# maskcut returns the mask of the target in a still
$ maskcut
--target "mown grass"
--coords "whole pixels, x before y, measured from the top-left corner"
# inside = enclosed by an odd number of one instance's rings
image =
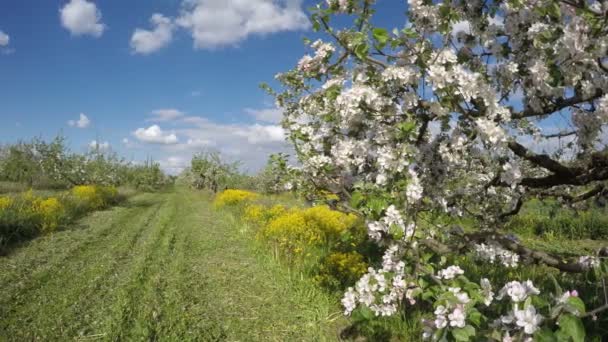
[[[178,341],[336,341],[341,321],[340,309],[335,300],[296,274],[288,272],[267,253],[253,245],[246,228],[230,213],[212,211],[209,195],[178,189],[172,193],[136,195],[122,206],[93,214],[64,230],[32,240],[6,257],[0,257],[0,341],[25,341],[34,340],[55,341],[78,340],[124,341],[141,340]]]

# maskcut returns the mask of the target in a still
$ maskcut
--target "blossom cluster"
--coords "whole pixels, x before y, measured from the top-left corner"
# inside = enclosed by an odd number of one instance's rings
[[[306,55],[300,59],[298,65],[298,69],[303,72],[310,73],[318,72],[323,73],[326,71],[326,63],[329,58],[335,50],[335,49],[331,44],[322,42],[321,40],[316,40],[311,46],[315,51],[315,56]]]
[[[480,259],[485,260],[493,264],[497,261],[501,262],[505,267],[517,267],[519,260],[519,255],[515,253],[505,249],[497,245],[481,243],[474,246],[476,256]]]
[[[330,14],[346,12],[357,16],[352,29],[326,29],[337,45],[317,41],[313,46],[317,54],[303,57],[295,70],[277,76],[287,90],[276,96],[278,105],[285,110],[284,125],[302,164],[302,176],[317,189],[329,190],[351,200],[345,207],[366,217],[368,235],[384,252],[381,268],[372,268],[346,293],[342,301],[347,315],[361,305],[381,316],[396,314],[400,303],[414,303],[422,291],[433,304],[433,319],[426,320],[427,336],[439,336],[452,329],[463,335],[480,314],[494,324],[475,328],[499,333],[506,340],[533,336],[550,317],[526,300],[541,293],[530,281],[509,281],[496,295],[488,278],[471,284],[464,269],[456,265],[446,266],[442,254],[450,248],[436,248],[435,240],[450,245],[452,236],[442,221],[471,217],[481,227],[499,230],[505,218],[517,212],[524,200],[547,189],[570,191],[577,185],[559,183],[563,175],[570,177],[569,165],[587,161],[605,138],[600,134],[608,122],[608,76],[604,63],[608,46],[608,36],[604,35],[606,8],[595,3],[559,4],[548,1],[502,1],[481,4],[408,0],[408,25],[391,33],[371,24],[368,0],[328,0],[313,17],[320,28],[329,27]],[[521,256],[490,239],[473,247],[475,257],[510,268],[518,267]],[[541,120],[566,113],[573,113],[563,129],[569,139],[563,144],[560,135],[550,134]],[[580,257],[579,264],[591,270],[599,265],[597,257]],[[489,306],[498,301],[509,300],[508,313],[501,309],[506,305]],[[538,152],[546,146],[560,146],[553,151]],[[484,304],[483,314],[477,307]],[[574,11],[574,5],[585,7]],[[529,142],[538,142],[538,149]]]

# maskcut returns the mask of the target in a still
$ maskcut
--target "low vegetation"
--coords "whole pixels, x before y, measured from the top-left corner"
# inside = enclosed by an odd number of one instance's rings
[[[119,203],[123,198],[115,187],[107,186],[77,186],[68,191],[60,192],[51,197],[44,197],[37,195],[32,190],[15,195],[0,197],[0,251],[4,250],[8,245],[34,237],[40,234],[47,234],[56,231],[59,227],[64,226],[93,211],[103,209]]]

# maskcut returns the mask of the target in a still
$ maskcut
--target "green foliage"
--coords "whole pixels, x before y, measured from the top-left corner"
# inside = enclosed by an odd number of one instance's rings
[[[77,186],[68,192],[59,193],[50,197],[42,197],[35,194],[32,190],[10,197],[0,197],[0,252],[9,244],[32,238],[41,233],[50,233],[84,215],[89,212],[102,209],[118,203],[122,198],[117,189],[113,187],[89,186]]]
[[[159,164],[148,159],[143,165],[134,165],[126,169],[126,183],[134,187],[138,190],[150,192],[156,191],[164,189],[174,183],[174,180],[166,175],[161,169]]]
[[[288,155],[283,153],[279,153],[270,155],[266,167],[254,177],[257,190],[264,193],[268,194],[284,192],[293,188],[293,184],[288,168]]]
[[[223,161],[221,155],[217,152],[204,152],[195,155],[192,159],[191,166],[187,172],[190,178],[191,186],[196,189],[206,189],[215,192],[231,187],[242,180],[242,176],[238,171],[239,162],[230,163]]]
[[[561,208],[560,205],[549,202],[533,201],[527,204],[520,215],[514,217],[507,226],[508,229],[525,235],[544,236],[548,235],[558,237],[570,239],[592,239],[597,240],[604,239],[608,239],[608,213],[606,209],[593,207],[586,210],[574,210]]]
[[[163,173],[158,164],[148,160],[143,166],[127,162],[110,151],[104,151],[98,148],[92,149],[83,154],[73,153],[67,147],[65,138],[59,136],[49,142],[37,138],[27,142],[21,142],[0,148],[0,181],[16,182],[30,187],[47,189],[51,188],[64,189],[74,186],[83,185],[97,185],[114,186],[129,185],[142,190],[148,191],[159,190],[172,183],[172,180]]]

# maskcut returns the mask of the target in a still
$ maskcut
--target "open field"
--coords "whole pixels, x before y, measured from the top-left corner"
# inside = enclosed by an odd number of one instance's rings
[[[9,256],[0,258],[0,340],[14,341],[37,340],[53,341],[80,340],[114,340],[211,341],[226,340],[235,341],[336,340],[341,320],[341,310],[335,300],[295,274],[291,274],[252,244],[249,236],[229,213],[212,211],[210,196],[200,192],[179,189],[175,192],[136,195],[123,206],[93,214],[65,230],[35,239],[14,250]]]

